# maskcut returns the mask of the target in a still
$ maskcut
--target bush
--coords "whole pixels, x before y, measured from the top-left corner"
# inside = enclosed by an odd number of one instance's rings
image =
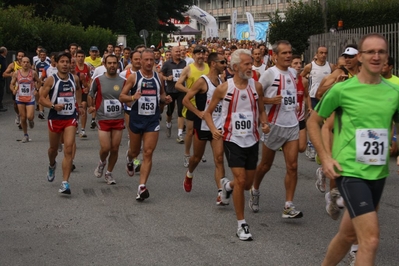
[[[10,50],[17,50],[21,49],[27,51],[35,51],[37,46],[41,45],[49,51],[60,51],[68,48],[69,44],[73,42],[78,43],[84,50],[88,51],[90,46],[94,45],[104,49],[108,43],[116,43],[117,37],[108,29],[89,26],[86,30],[81,26],[74,26],[60,18],[46,18],[44,19],[34,16],[34,8],[31,6],[18,6],[0,10],[0,25],[3,25],[0,29],[0,36],[2,36],[2,45],[7,47]]]

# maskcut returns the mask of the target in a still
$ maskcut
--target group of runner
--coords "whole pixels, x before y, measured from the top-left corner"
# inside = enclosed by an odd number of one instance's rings
[[[93,115],[92,125],[97,126],[100,145],[99,162],[93,174],[100,179],[104,174],[107,184],[112,185],[117,182],[111,173],[117,160],[125,124],[128,128],[129,143],[126,155],[126,171],[129,176],[135,175],[135,161],[141,150],[143,155],[136,200],[143,201],[151,196],[146,184],[152,167],[152,157],[158,141],[162,110],[167,106],[165,131],[167,137],[171,137],[173,112],[177,105],[177,143],[184,143],[183,165],[187,168],[183,181],[183,189],[189,193],[193,188],[194,172],[202,159],[207,141],[211,143],[215,166],[216,204],[220,206],[228,205],[232,196],[237,220],[237,237],[245,242],[253,239],[244,216],[245,190],[250,190],[249,208],[255,213],[260,211],[260,184],[272,166],[276,151],[282,150],[286,162],[285,187],[285,201],[281,218],[300,218],[304,216],[293,204],[298,176],[298,152],[305,152],[310,159],[318,159],[322,166],[316,170],[316,186],[319,191],[326,193],[326,177],[330,179],[330,190],[326,195],[326,210],[333,219],[338,219],[342,208],[346,206],[339,231],[330,244],[323,265],[336,265],[350,251],[353,264],[356,257],[356,265],[373,265],[379,238],[377,211],[388,170],[390,150],[393,154],[397,144],[392,142],[393,122],[397,122],[399,110],[399,85],[392,71],[393,60],[389,58],[387,41],[379,33],[363,36],[358,45],[346,46],[337,65],[327,62],[327,47],[319,47],[313,61],[301,69],[301,58],[293,54],[289,41],[279,41],[273,45],[271,57],[264,46],[251,49],[216,49],[212,52],[203,46],[195,45],[187,53],[184,47],[175,46],[162,57],[160,51],[139,46],[134,49],[108,46],[106,56],[99,58],[97,46],[90,47],[90,56],[86,57],[77,44],[71,44],[68,51],[51,55],[49,67],[43,66],[46,56],[44,48],[38,51],[39,60],[32,69],[29,59],[21,52],[4,73],[4,77],[12,76],[10,88],[13,92],[24,137],[23,142],[28,142],[27,123],[32,129],[34,109],[38,102],[39,115],[43,114],[43,107],[49,108],[48,121],[50,147],[48,151],[49,163],[47,178],[52,183],[56,170],[56,157],[63,142],[64,158],[62,163],[63,179],[59,193],[71,194],[68,180],[73,167],[73,160],[76,148],[75,138],[80,115],[81,138],[86,137],[84,117],[89,113]],[[224,167],[223,152],[232,174],[232,180],[227,179]],[[262,140],[261,158],[258,164],[259,144]],[[53,73],[46,71],[51,67],[56,68]]]

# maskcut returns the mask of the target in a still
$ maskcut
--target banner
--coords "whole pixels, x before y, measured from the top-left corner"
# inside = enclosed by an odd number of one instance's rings
[[[200,23],[205,26],[206,36],[206,38],[212,37],[218,37],[218,27],[215,18],[205,11],[194,5],[183,15],[188,15],[192,18],[196,20]]]
[[[255,31],[254,20],[252,15],[250,14],[252,13],[246,12],[247,20],[248,20],[249,32],[249,40],[255,40],[255,35],[256,37]]]
[[[236,39],[237,38],[236,34],[237,18],[237,11],[236,9],[234,10],[233,11],[231,25],[232,25],[231,28],[231,37],[232,39]]]
[[[256,22],[254,23],[255,31],[256,35],[255,40],[260,41],[258,40],[265,41],[266,41],[266,34],[268,29],[269,23],[270,22]],[[236,30],[236,38],[239,40],[249,40],[250,35],[249,34],[249,28],[247,23],[237,23]]]

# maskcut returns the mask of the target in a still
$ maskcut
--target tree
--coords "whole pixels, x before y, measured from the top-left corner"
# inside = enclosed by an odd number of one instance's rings
[[[308,3],[298,2],[290,3],[284,18],[280,16],[280,11],[278,10],[270,16],[269,41],[272,44],[280,40],[287,40],[291,43],[295,54],[301,54],[306,50],[309,45],[308,39],[310,35],[322,33],[323,31],[323,19],[322,6],[316,1],[312,1]]]

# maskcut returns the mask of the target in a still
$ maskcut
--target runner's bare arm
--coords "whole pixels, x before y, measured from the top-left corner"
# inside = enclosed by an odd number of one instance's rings
[[[15,95],[18,89],[16,86],[17,76],[17,72],[15,72],[14,74],[13,72],[12,79],[10,85],[10,89],[14,95]]]
[[[43,106],[48,108],[52,108],[53,104],[48,96],[49,96],[49,93],[53,85],[54,80],[53,76],[49,76],[44,83],[39,92],[39,104],[43,105]],[[64,104],[54,104],[54,108],[56,111],[60,111],[64,108]]]
[[[203,93],[202,92],[206,91],[206,84],[204,79],[202,77],[195,82],[191,88],[187,93],[183,99],[183,105],[187,107],[187,109],[194,113],[196,115],[201,119],[203,119],[204,115],[204,111],[200,111],[194,106],[190,100],[195,97],[195,95],[199,92]]]
[[[307,78],[311,70],[311,63],[310,63],[306,65],[300,74],[301,76]]]
[[[119,97],[120,102],[125,103],[130,103],[135,101],[140,98],[141,94],[141,92],[139,91],[135,91],[137,92],[133,95],[129,95],[129,92],[136,82],[136,74],[134,71],[128,78],[125,82],[125,84]]]
[[[321,99],[325,92],[331,88],[337,81],[337,80],[341,75],[345,74],[342,69],[337,69],[329,75],[323,78],[321,82],[320,83],[318,90],[317,88],[316,97],[317,99]]]
[[[266,112],[265,111],[263,101],[262,102],[263,96],[263,91],[262,86],[259,82],[255,82],[256,90],[258,94],[259,98],[258,99],[259,119],[260,124],[262,129],[262,132],[266,134],[269,133],[270,129]]]
[[[12,63],[10,63],[5,71],[4,70],[3,76],[4,78],[11,77],[13,76],[14,68],[14,62]]]
[[[186,94],[189,90],[184,85],[184,83],[187,79],[190,73],[190,67],[188,66],[186,66],[183,70],[178,80],[175,85],[175,88],[180,91],[182,92],[186,92]]]

